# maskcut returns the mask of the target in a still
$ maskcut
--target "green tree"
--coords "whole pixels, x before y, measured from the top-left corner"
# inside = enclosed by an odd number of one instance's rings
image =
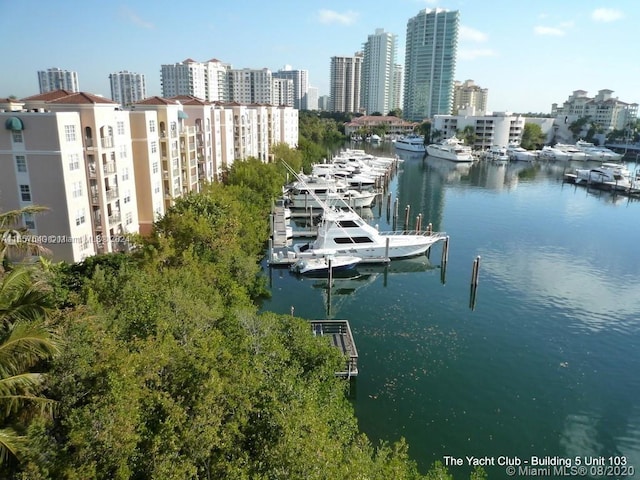
[[[467,145],[473,148],[476,142],[477,136],[475,132],[475,128],[471,125],[467,125],[459,134],[459,138],[461,138],[465,143]]]
[[[525,123],[521,143],[522,147],[528,150],[540,149],[544,144],[545,136],[541,128],[538,124],[532,123]]]
[[[35,369],[42,361],[50,358],[59,351],[59,342],[50,332],[45,323],[46,317],[51,305],[46,287],[43,283],[32,278],[32,272],[25,268],[18,268],[2,276],[0,287],[0,465],[6,464],[9,459],[19,457],[26,443],[24,433],[29,422],[39,410],[43,412],[51,409],[52,401],[39,393],[43,380],[43,373]]]

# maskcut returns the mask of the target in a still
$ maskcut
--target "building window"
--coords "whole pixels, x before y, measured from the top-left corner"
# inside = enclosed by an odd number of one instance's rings
[[[160,183],[158,182],[156,182],[154,188],[154,192],[155,194],[160,193]]]
[[[153,174],[157,174],[159,170],[159,165],[157,161],[152,163],[152,172]]]
[[[122,160],[123,159],[127,158],[127,149],[126,145],[121,145],[120,148],[119,156]]]
[[[26,213],[28,214],[23,214],[23,218],[26,229],[35,230],[36,227],[35,222],[34,216],[32,214]]]
[[[31,201],[31,197],[30,186],[28,185],[21,184],[20,187],[21,200],[24,202],[29,202]]]
[[[72,194],[73,198],[78,198],[82,196],[82,183],[83,182],[79,181],[77,182],[73,182],[73,187]]]
[[[15,143],[23,143],[23,136],[22,131],[12,131],[12,136],[14,144]]]
[[[24,156],[16,156],[16,167],[18,172],[27,172],[26,159]]]
[[[133,223],[133,219],[132,214],[131,212],[127,212],[125,216],[125,225],[129,225]]]
[[[124,167],[122,170],[122,181],[126,181],[129,180],[129,169],[128,167]]]
[[[69,170],[74,171],[74,170],[78,170],[80,167],[79,154],[75,153],[69,155]]]
[[[118,121],[117,124],[117,134],[120,135],[124,135],[125,133],[125,125],[123,121]]]
[[[123,201],[125,205],[131,201],[131,193],[130,191],[126,191],[124,197]]]
[[[81,209],[76,211],[76,225],[79,226],[85,223],[85,209]]]
[[[65,125],[64,129],[65,131],[65,138],[67,142],[71,142],[76,141],[76,136],[75,125]]]
[[[156,121],[154,120],[150,120],[149,123],[149,132],[155,132],[156,130]]]
[[[157,153],[157,142],[153,141],[152,143],[151,141],[151,153]]]

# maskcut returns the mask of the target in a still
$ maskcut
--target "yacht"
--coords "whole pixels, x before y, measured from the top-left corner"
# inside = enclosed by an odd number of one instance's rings
[[[507,153],[511,160],[520,161],[532,162],[537,158],[537,154],[535,152],[531,151],[525,149],[519,145],[515,144],[510,144],[507,148]]]
[[[409,136],[404,136],[396,140],[395,145],[395,149],[405,150],[415,152],[425,152],[424,137],[417,135],[407,135]]]
[[[590,142],[580,140],[576,142],[576,147],[581,150],[586,154],[588,160],[607,160],[616,161],[621,159],[622,155],[615,152],[605,147],[597,146]]]
[[[322,219],[317,232],[317,238],[311,243],[294,244],[293,248],[297,258],[327,255],[348,255],[361,257],[363,261],[376,262],[384,262],[390,259],[414,257],[423,254],[434,244],[446,238],[445,233],[427,232],[382,232],[367,223],[354,210],[325,209]]]
[[[322,208],[326,205],[339,208],[346,207],[370,207],[373,203],[377,195],[376,191],[361,191],[350,189],[346,182],[331,177],[317,176],[304,176],[289,186],[286,193],[292,208]]]
[[[549,146],[544,146],[540,152],[540,158],[545,160],[558,161],[567,161],[571,160],[571,155],[559,149]]]
[[[587,153],[575,146],[575,145],[559,143],[555,145],[555,148],[560,150],[568,154],[570,160],[579,161],[587,161]]]
[[[427,151],[428,155],[435,157],[458,162],[471,162],[474,160],[472,152],[470,147],[463,144],[464,143],[454,136],[439,143],[427,145]]]
[[[627,167],[621,164],[604,162],[598,167],[582,169],[576,169],[576,183],[579,183],[610,188],[618,190],[627,190],[634,187],[634,182],[632,181],[631,174]]]
[[[484,157],[489,160],[496,162],[509,162],[509,157],[506,147],[502,147],[497,145],[494,145],[485,152]]]

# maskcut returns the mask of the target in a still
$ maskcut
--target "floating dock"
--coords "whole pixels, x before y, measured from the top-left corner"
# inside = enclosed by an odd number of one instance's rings
[[[350,379],[358,375],[358,354],[348,320],[314,320],[310,322],[314,336],[322,336],[329,337],[332,345],[340,350],[342,354],[347,358],[344,370],[336,372],[336,376]]]

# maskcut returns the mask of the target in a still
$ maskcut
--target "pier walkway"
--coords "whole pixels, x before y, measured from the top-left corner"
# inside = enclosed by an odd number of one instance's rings
[[[336,372],[336,376],[347,378],[357,377],[358,373],[358,354],[348,320],[315,320],[310,322],[314,336],[324,336],[329,338],[332,345],[340,350],[343,355],[347,358],[344,370]]]

